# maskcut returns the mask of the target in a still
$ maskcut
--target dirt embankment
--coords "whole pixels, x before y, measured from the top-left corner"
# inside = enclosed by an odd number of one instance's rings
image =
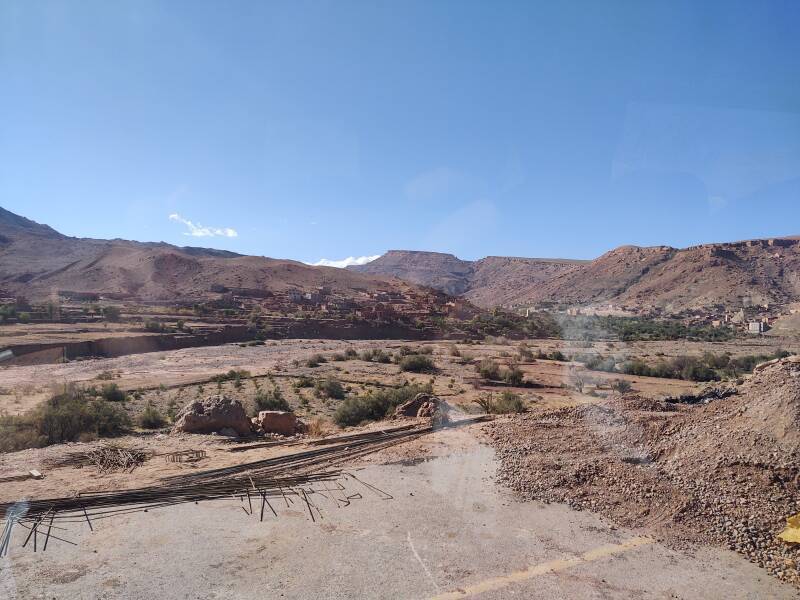
[[[760,367],[731,397],[701,406],[676,405],[631,396],[611,398],[602,404],[539,411],[524,416],[487,425],[485,429],[501,459],[500,479],[526,498],[565,503],[579,509],[591,509],[623,525],[648,529],[672,543],[695,542],[717,544],[737,551],[778,577],[800,587],[800,549],[776,539],[789,516],[800,512],[800,361],[794,357]]]

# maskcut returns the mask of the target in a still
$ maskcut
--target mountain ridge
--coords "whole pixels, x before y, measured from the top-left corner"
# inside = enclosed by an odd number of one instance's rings
[[[449,294],[462,296],[479,306],[486,307],[512,303],[526,289],[584,262],[576,259],[539,258],[488,256],[475,261],[464,260],[448,253],[421,251],[390,250],[378,259],[364,265],[347,267],[354,271],[376,275],[391,275],[417,284],[436,288]],[[502,280],[507,285],[499,285]]]
[[[391,251],[372,262],[351,269],[376,275],[391,275],[460,295],[482,308],[532,306],[544,304],[582,306],[604,303],[639,312],[656,310],[673,314],[688,310],[768,304],[786,305],[800,300],[800,237],[789,236],[731,242],[719,242],[676,248],[667,245],[647,246],[624,245],[610,250],[594,260],[546,259],[511,257],[488,257],[475,261],[464,261],[450,254],[413,251]]]
[[[243,255],[223,250],[194,247],[181,247],[161,242],[146,242],[69,237],[46,225],[40,224],[0,207],[0,289],[5,296],[22,296],[39,301],[49,299],[64,291],[90,292],[144,300],[185,301],[206,299],[213,287],[265,289],[271,291],[294,289],[308,291],[324,285],[343,296],[353,296],[361,291],[394,290],[408,289],[411,285],[398,279],[367,275],[330,267],[315,267],[296,261]]]

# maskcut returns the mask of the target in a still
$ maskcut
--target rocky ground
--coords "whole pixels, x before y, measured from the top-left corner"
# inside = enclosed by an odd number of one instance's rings
[[[646,528],[671,544],[712,543],[735,550],[777,577],[800,587],[800,549],[776,539],[787,518],[800,510],[800,360],[794,357],[760,367],[728,398],[697,406],[679,405],[632,396],[614,397],[598,404],[538,411],[483,426],[501,460],[499,479],[526,498],[565,503],[575,508],[593,510],[625,526]]]

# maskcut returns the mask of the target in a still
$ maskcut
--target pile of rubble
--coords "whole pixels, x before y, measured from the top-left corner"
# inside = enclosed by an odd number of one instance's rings
[[[776,539],[790,516],[800,512],[800,360],[792,357],[761,366],[726,398],[692,406],[644,399],[632,395],[611,397],[601,404],[540,411],[485,426],[501,461],[499,478],[526,498],[566,503],[578,509],[589,509],[609,517],[623,526],[649,529],[663,539],[677,545],[687,542],[714,543],[737,551],[778,577],[800,586],[800,547]]]

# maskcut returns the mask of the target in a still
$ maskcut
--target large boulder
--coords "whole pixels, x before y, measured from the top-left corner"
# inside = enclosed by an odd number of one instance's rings
[[[201,433],[208,433],[219,432],[225,429],[231,430],[240,436],[246,436],[252,432],[251,423],[241,402],[221,394],[210,396],[201,400],[193,401],[182,409],[176,418],[173,432]]]
[[[299,421],[294,413],[285,411],[260,411],[258,415],[254,420],[254,423],[261,432],[268,434],[270,433],[288,436],[303,432],[305,428],[303,423]]]
[[[396,418],[403,417],[429,417],[445,423],[448,419],[449,406],[437,397],[433,395],[425,393],[419,393],[412,399],[398,406],[395,411],[393,416]]]

